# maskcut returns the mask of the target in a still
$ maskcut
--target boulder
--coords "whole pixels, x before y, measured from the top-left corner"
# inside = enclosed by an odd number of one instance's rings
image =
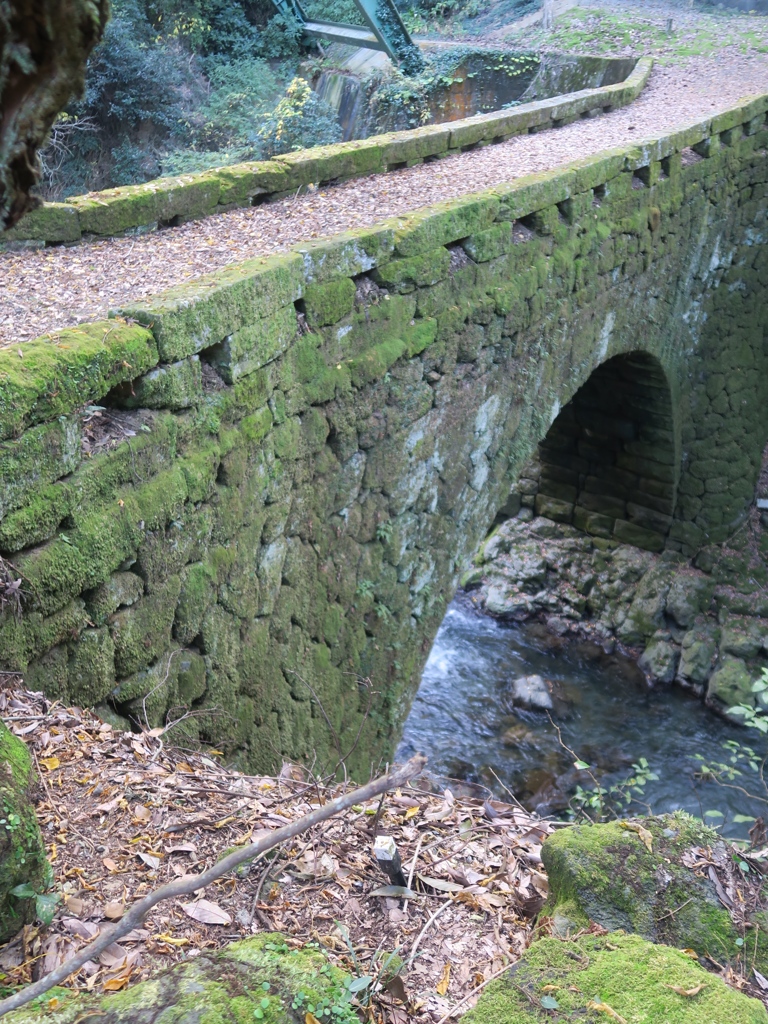
[[[20,886],[28,886],[40,895],[46,887],[49,871],[43,842],[32,801],[32,794],[35,778],[29,753],[25,744],[15,736],[0,721],[0,861],[0,942],[5,942],[35,918],[35,897],[20,897],[13,895],[13,890]]]
[[[742,659],[729,657],[720,665],[710,678],[707,690],[706,703],[715,710],[726,711],[730,708],[743,703],[755,706],[755,695],[752,691],[753,677]]]
[[[747,881],[739,875],[733,861],[732,851],[717,833],[683,812],[668,815],[594,825],[576,825],[556,831],[543,846],[542,859],[548,874],[550,893],[544,914],[551,918],[555,932],[566,936],[594,922],[610,931],[621,929],[649,940],[694,950],[700,958],[736,964],[743,944],[743,927],[735,923],[723,900],[732,900],[735,909],[738,905],[737,889],[745,893]],[[768,971],[768,936],[760,926],[749,931],[753,964],[762,972]],[[758,901],[756,912],[762,920],[763,909]]]
[[[216,952],[206,951],[194,959],[179,963],[148,980],[118,993],[94,996],[57,989],[53,1000],[44,998],[44,1008],[34,1004],[6,1015],[3,1020],[9,1024],[71,1024],[76,1021],[92,1021],[101,1024],[135,1024],[159,1020],[189,1024],[224,1024],[261,1020],[266,1024],[302,1024],[314,1014],[319,1021],[329,1019],[332,1010],[334,1024],[360,1024],[349,1001],[346,974],[329,963],[319,949],[290,949],[283,935],[266,933],[232,944]]]
[[[554,705],[551,689],[551,684],[538,674],[534,674],[519,677],[512,682],[510,694],[512,705],[530,710],[551,711]]]
[[[762,1003],[726,986],[721,978],[708,973],[681,950],[653,944],[638,936],[614,933],[609,936],[584,935],[573,941],[548,937],[535,942],[505,974],[486,988],[475,1008],[461,1018],[463,1024],[544,1024],[549,1021],[594,1023],[622,1021],[643,1024],[768,1024],[768,1014]]]
[[[641,656],[638,663],[643,672],[654,682],[663,683],[670,683],[674,680],[680,656],[679,648],[675,644],[662,640],[651,642]]]
[[[710,604],[714,588],[713,582],[707,577],[703,575],[695,575],[681,572],[675,577],[670,586],[666,603],[666,612],[679,627],[686,628],[692,626],[698,614],[707,610]]]

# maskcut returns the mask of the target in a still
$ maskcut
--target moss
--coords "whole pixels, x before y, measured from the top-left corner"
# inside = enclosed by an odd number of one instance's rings
[[[475,1008],[461,1018],[465,1024],[540,1024],[554,1020],[602,1024],[610,1018],[641,1024],[710,1024],[714,1021],[731,1024],[767,1024],[768,1015],[762,1004],[725,985],[721,978],[708,973],[680,950],[652,944],[637,936],[614,933],[607,937],[584,936],[574,942],[548,938],[534,943],[502,979],[489,985]],[[551,1010],[540,1005],[545,995],[557,1003]],[[695,994],[686,996],[675,989]]]
[[[269,316],[259,319],[227,336],[207,351],[206,357],[227,383],[233,384],[240,378],[260,368],[275,359],[290,346],[297,333],[297,322],[295,309],[292,304],[284,306]]]
[[[50,994],[9,1015],[9,1024],[37,1024],[44,1017],[49,1024],[70,1024],[94,1015],[104,1024],[130,1024],[139,1019],[163,1020],[163,1024],[182,1024],[193,1019],[200,1024],[245,1024],[255,1019],[257,1008],[264,1024],[303,1024],[313,1006],[321,1019],[328,1015],[322,1011],[335,1006],[334,1019],[340,1024],[357,1024],[357,1019],[345,995],[347,974],[330,965],[319,949],[290,949],[283,935],[266,933],[233,944],[216,953],[204,953],[193,961],[180,963],[153,978],[115,994],[92,996],[61,990],[57,993],[57,1006],[52,1009]]]
[[[109,620],[109,628],[115,648],[115,670],[119,677],[128,676],[144,668],[157,658],[170,645],[172,624],[181,587],[181,579],[177,576],[171,578],[153,594],[143,597],[130,608],[115,613]]]
[[[9,514],[0,521],[0,551],[12,553],[45,541],[51,538],[69,511],[70,491],[68,487],[59,484],[43,488],[29,499],[29,503],[17,511]]]
[[[474,196],[437,204],[402,218],[395,233],[396,252],[404,257],[416,256],[475,233],[487,227],[494,221],[500,206],[499,198],[492,193],[481,193]]]
[[[673,815],[645,818],[638,823],[652,836],[652,850],[648,850],[640,835],[618,822],[589,826],[573,826],[559,831],[544,843],[542,857],[549,876],[550,894],[544,913],[554,919],[557,930],[569,931],[592,920],[609,930],[624,929],[649,939],[695,950],[703,958],[708,956],[719,962],[736,962],[740,954],[739,932],[709,879],[697,876],[682,860],[684,854],[693,847],[723,844],[717,834],[686,814],[679,811]],[[765,966],[768,944],[757,940],[757,964]]]
[[[85,196],[72,198],[69,202],[77,212],[82,232],[104,236],[112,236],[137,227],[152,226],[175,219],[186,220],[212,213],[219,200],[220,182],[216,173],[202,172],[198,174],[154,180],[145,184],[119,187],[101,192],[95,197]]]
[[[72,205],[65,203],[46,203],[26,214],[15,227],[3,235],[3,242],[12,242],[28,240],[51,242],[76,242],[81,240],[81,229],[77,210]]]
[[[395,338],[379,344],[361,355],[347,361],[353,384],[359,388],[368,383],[378,379],[402,356],[406,349],[406,343],[399,339]]]
[[[322,284],[309,284],[305,287],[303,300],[308,322],[313,326],[320,327],[336,323],[352,310],[356,291],[354,282],[346,277],[341,277]]]
[[[19,885],[28,884],[37,892],[42,893],[46,887],[47,865],[42,838],[31,800],[31,792],[34,781],[31,759],[24,743],[12,734],[4,724],[0,722],[0,942],[5,942],[35,917],[34,899],[12,896],[11,891]]]
[[[88,402],[98,400],[117,384],[134,378],[158,363],[158,353],[152,336],[145,328],[116,321],[80,325],[25,344],[23,358],[19,358],[16,347],[0,349],[0,439],[17,436],[27,427],[68,413]]]
[[[79,418],[61,416],[52,423],[33,427],[14,440],[0,444],[0,519],[29,501],[38,488],[72,472],[80,461],[80,450],[81,430]]]
[[[116,403],[126,408],[177,409],[189,408],[200,403],[203,396],[201,371],[199,357],[194,356],[166,366],[158,367],[127,385],[123,385],[114,396]]]
[[[284,191],[288,186],[287,170],[275,161],[264,161],[262,162],[251,162],[219,168],[215,172],[220,187],[219,204],[227,206],[231,204],[248,205],[253,198],[266,193]]]
[[[81,706],[91,707],[105,698],[113,688],[115,675],[114,658],[114,645],[108,630],[104,628],[83,630],[76,643],[72,646],[68,674],[68,692],[70,700]]]
[[[341,233],[330,238],[301,244],[294,249],[302,256],[305,280],[308,284],[325,282],[338,277],[355,277],[385,262],[391,255],[394,249],[394,229],[389,225],[380,225],[373,228],[363,228]]]
[[[151,328],[163,360],[172,362],[215,345],[261,318],[266,317],[301,297],[303,288],[302,261],[298,253],[253,259],[203,276],[148,299],[120,310],[121,314]]]
[[[451,259],[450,254],[444,246],[407,259],[392,260],[376,270],[373,276],[377,283],[386,288],[398,292],[409,292],[418,287],[432,286],[445,279],[448,275]]]

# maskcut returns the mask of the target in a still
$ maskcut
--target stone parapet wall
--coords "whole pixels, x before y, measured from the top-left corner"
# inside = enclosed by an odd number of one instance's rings
[[[278,198],[313,184],[325,184],[413,165],[488,144],[502,142],[515,135],[545,130],[630,104],[640,93],[649,78],[653,59],[643,58],[624,82],[573,93],[459,120],[286,154],[267,161],[247,163],[79,196],[60,203],[45,203],[0,238],[0,246],[72,244],[84,238],[110,236],[170,226]]]
[[[657,361],[667,381],[674,421],[676,498],[666,543],[686,554],[727,537],[751,504],[766,433],[768,350],[766,343],[768,95],[705,122],[634,148],[614,151],[356,232],[222,270],[120,311],[113,320],[74,328],[0,353],[0,550],[3,572],[22,580],[23,604],[0,612],[0,668],[24,672],[26,682],[66,701],[104,705],[147,726],[176,722],[169,736],[180,743],[207,741],[255,769],[273,768],[284,755],[333,767],[342,756],[361,775],[390,752],[415,690],[424,660],[460,576],[539,441],[597,368],[617,356],[641,352]]]

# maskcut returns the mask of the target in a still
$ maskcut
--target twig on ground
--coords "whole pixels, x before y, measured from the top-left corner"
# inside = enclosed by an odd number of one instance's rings
[[[63,982],[89,960],[96,959],[111,944],[141,925],[147,915],[156,904],[165,900],[193,894],[244,863],[262,855],[286,840],[292,839],[314,826],[353,806],[405,784],[421,772],[427,760],[422,755],[416,755],[404,765],[356,790],[345,794],[252,844],[234,852],[203,872],[188,879],[179,879],[160,887],[141,900],[112,928],[102,931],[99,936],[45,977],[0,1002],[0,1017],[26,1004]]]

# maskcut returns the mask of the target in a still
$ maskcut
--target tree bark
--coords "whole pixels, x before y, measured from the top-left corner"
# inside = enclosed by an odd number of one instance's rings
[[[109,0],[11,0],[0,5],[0,230],[12,227],[24,213],[38,205],[30,190],[38,180],[37,153],[45,141],[52,124],[71,96],[83,88],[86,58],[102,36],[109,12]]]

